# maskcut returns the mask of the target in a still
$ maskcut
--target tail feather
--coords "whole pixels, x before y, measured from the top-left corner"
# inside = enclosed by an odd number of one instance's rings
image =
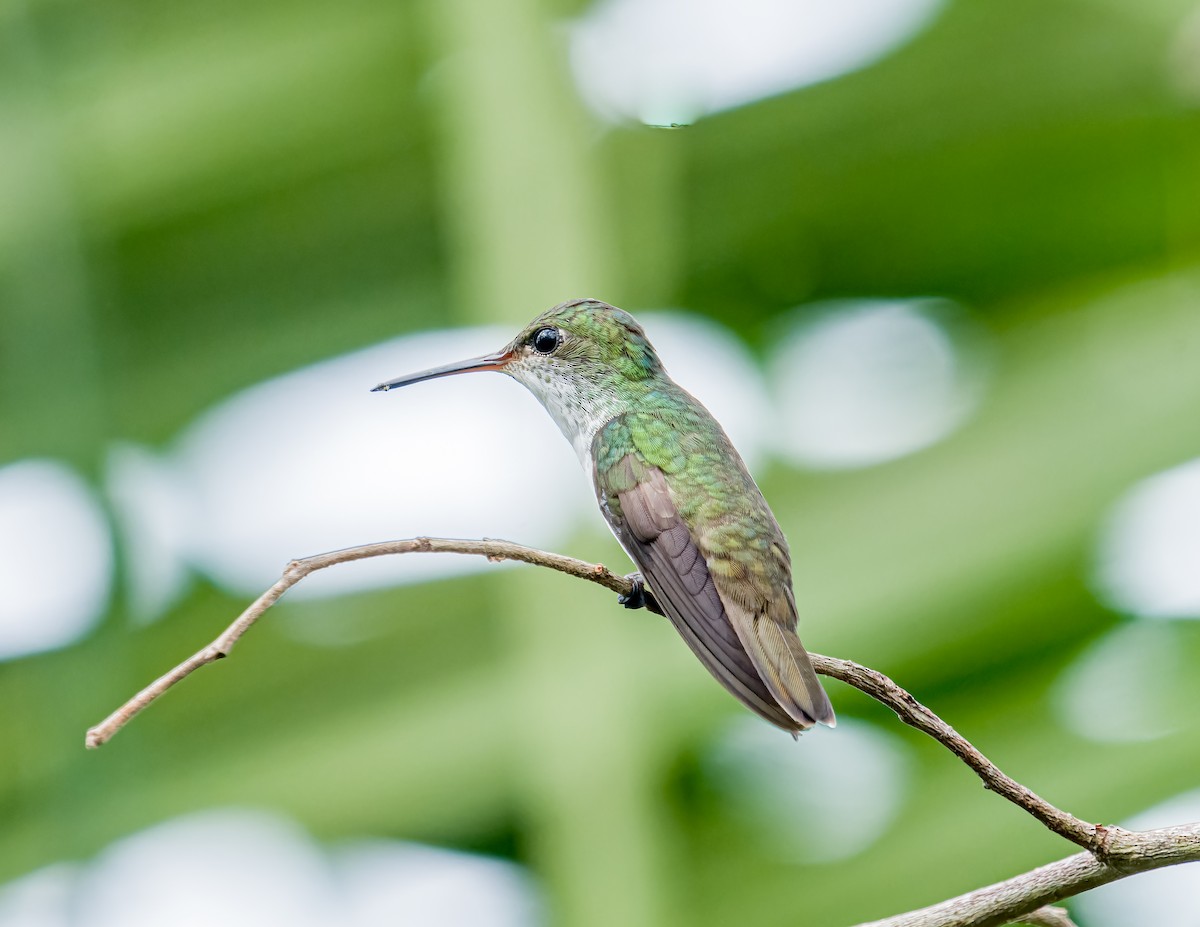
[[[837,724],[832,706],[818,678],[807,653],[796,634],[764,613],[755,614],[726,602],[727,613],[738,636],[770,692],[789,715],[805,730],[818,722],[831,728]]]

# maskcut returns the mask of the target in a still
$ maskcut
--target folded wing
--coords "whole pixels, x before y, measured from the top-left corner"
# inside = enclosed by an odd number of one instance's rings
[[[832,724],[833,712],[797,636],[768,614],[771,599],[750,589],[722,590],[730,582],[715,576],[674,503],[663,471],[629,456],[618,462],[608,480],[611,490],[598,486],[601,505],[606,507],[616,535],[638,567],[674,626],[712,675],[749,708],[777,726],[792,732],[804,731],[818,721]],[[790,607],[790,588],[784,597]]]

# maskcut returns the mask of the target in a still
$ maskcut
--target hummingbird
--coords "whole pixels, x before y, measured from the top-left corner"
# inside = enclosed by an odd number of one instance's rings
[[[508,344],[495,353],[447,364],[380,383],[372,391],[385,391],[427,380],[475,371],[498,371],[522,383],[541,403],[569,441],[592,478],[598,505],[616,538],[640,571],[630,576],[635,591],[619,600],[629,608],[645,607],[665,615],[708,671],[745,706],[794,736],[818,723],[835,726],[835,715],[796,631],[798,618],[788,544],[767,502],[723,429],[703,405],[671,379],[639,323],[629,313],[596,299],[576,299],[558,305],[535,318]]]

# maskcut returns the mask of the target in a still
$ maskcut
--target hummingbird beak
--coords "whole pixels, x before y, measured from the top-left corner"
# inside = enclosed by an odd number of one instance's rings
[[[372,391],[387,391],[423,381],[463,373],[479,371],[501,371],[513,358],[512,352],[506,349],[492,354],[439,366],[384,382],[372,388]]]

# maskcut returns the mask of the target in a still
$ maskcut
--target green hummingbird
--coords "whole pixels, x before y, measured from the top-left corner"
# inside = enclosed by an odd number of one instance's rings
[[[441,366],[381,383],[373,391],[385,391],[425,380],[467,372],[492,370],[507,374],[526,386],[549,412],[592,477],[599,507],[619,542],[637,566],[634,594],[621,600],[628,608],[646,607],[666,615],[708,671],[747,707],[794,736],[817,722],[833,727],[836,716],[796,633],[797,617],[788,544],[764,497],[721,426],[697,400],[671,380],[640,325],[627,312],[592,298],[562,303],[537,317],[499,352]]]

